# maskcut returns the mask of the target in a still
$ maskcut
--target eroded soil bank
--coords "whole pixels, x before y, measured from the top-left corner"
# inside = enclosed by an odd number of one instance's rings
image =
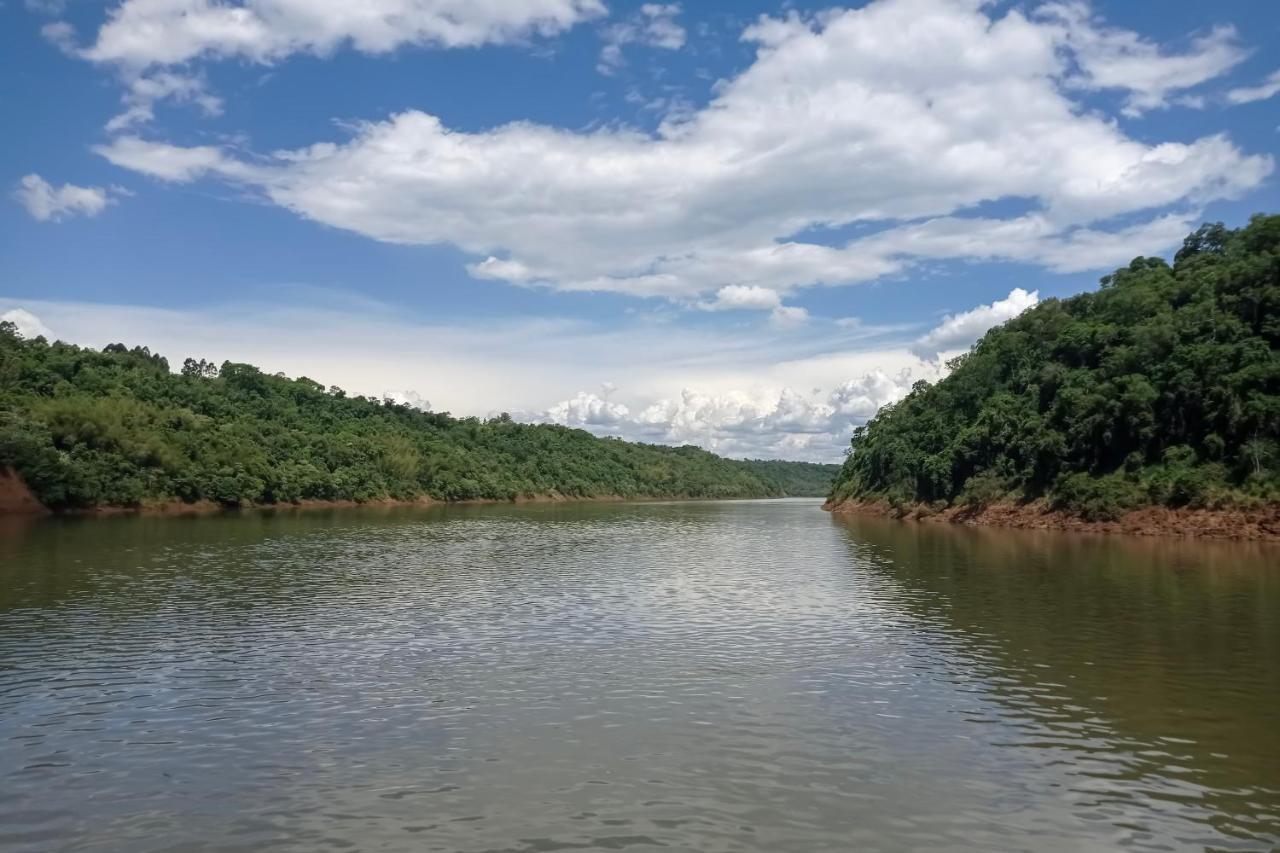
[[[1220,510],[1158,507],[1154,506],[1131,511],[1115,521],[1089,521],[1068,513],[1052,510],[1042,501],[1025,504],[1000,504],[979,508],[954,506],[937,512],[928,506],[894,507],[886,502],[852,500],[825,504],[823,508],[838,514],[863,514],[933,523],[948,523],[1098,533],[1118,533],[1149,536],[1168,536],[1265,541],[1280,541],[1280,505],[1254,510]]]
[[[10,514],[15,515],[32,515],[47,514],[48,510],[40,502],[22,479],[13,472],[0,467],[0,515]]]

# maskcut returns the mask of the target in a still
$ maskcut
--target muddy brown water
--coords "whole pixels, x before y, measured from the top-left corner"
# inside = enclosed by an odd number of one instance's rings
[[[824,514],[813,500],[412,508],[205,517],[11,520],[0,527],[0,851],[423,851],[1266,850],[1280,844],[1280,550],[1273,546],[966,528]]]

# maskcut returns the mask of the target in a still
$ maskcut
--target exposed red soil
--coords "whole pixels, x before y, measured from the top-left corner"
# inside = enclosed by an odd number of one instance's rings
[[[851,500],[825,504],[824,509],[840,514],[864,514],[929,522],[1097,533],[1116,533],[1147,536],[1166,536],[1267,541],[1280,541],[1280,506],[1274,505],[1256,509],[1206,509],[1172,508],[1153,506],[1130,511],[1116,521],[1089,521],[1066,512],[1050,510],[1043,501],[1024,504],[1000,504],[979,508],[957,506],[938,511],[924,505],[896,508],[885,502]]]
[[[0,468],[0,514],[28,515],[47,514],[48,511],[19,476],[11,470]]]

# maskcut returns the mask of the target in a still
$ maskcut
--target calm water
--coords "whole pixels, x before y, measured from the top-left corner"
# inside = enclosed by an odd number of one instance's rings
[[[692,850],[704,851],[1268,849],[1280,843],[1280,549],[834,520],[813,501],[506,507],[50,522],[0,527],[0,851],[427,851]]]

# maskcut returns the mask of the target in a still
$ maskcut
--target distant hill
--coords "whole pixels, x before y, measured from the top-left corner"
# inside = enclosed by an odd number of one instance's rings
[[[793,497],[824,497],[830,492],[836,476],[840,470],[841,465],[771,460],[746,460],[738,463],[782,495]]]
[[[832,501],[873,501],[944,508],[1042,500],[1050,507],[1093,520],[1113,519],[1136,507],[1262,507],[1280,501],[1280,216],[1257,216],[1242,230],[1207,224],[1187,238],[1172,266],[1157,258],[1139,258],[1103,280],[1100,290],[1063,300],[1050,299],[987,334],[937,384],[918,383],[904,400],[884,409],[852,438],[852,449],[831,492]]]
[[[748,498],[821,493],[835,469],[803,463],[731,461],[692,446],[670,447],[599,438],[581,430],[496,419],[456,418],[369,398],[351,397],[308,379],[268,375],[247,364],[186,361],[180,373],[171,372],[168,361],[144,347],[109,346],[103,351],[22,338],[11,324],[0,324],[0,469],[16,472],[46,507],[61,509],[209,502],[230,506],[320,501],[439,500],[620,497],[627,498]]]

